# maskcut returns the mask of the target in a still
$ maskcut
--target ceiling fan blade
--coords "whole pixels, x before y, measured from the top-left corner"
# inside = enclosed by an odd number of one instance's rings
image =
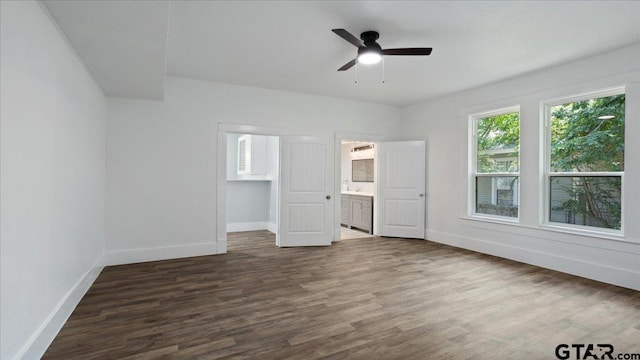
[[[344,39],[345,40],[357,47],[363,47],[365,46],[362,40],[361,40],[350,33],[347,30],[343,29],[332,29],[333,32]]]
[[[397,48],[395,49],[383,49],[382,52],[383,55],[430,55],[432,51],[432,48]]]
[[[338,71],[344,71],[349,69],[355,65],[356,63],[356,59],[353,59],[338,69]]]

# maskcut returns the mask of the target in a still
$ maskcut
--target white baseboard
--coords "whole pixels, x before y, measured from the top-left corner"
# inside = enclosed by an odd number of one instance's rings
[[[54,309],[38,328],[33,335],[17,355],[15,359],[37,359],[41,358],[80,301],[89,289],[103,269],[101,257],[96,262],[63,297]]]
[[[269,230],[269,222],[265,221],[260,222],[253,222],[231,223],[227,223],[227,232],[237,232],[248,231],[265,230]]]
[[[217,254],[217,246],[216,242],[208,242],[206,243],[199,243],[175,246],[168,246],[151,248],[123,250],[108,251],[105,255],[103,264],[106,266],[145,262],[171,259],[187,257],[211,255]]]
[[[583,261],[579,259],[526,249],[488,241],[470,238],[443,232],[428,230],[426,239],[436,242],[508,259],[578,276],[615,285],[640,291],[640,273],[624,269]]]
[[[277,229],[277,224],[270,222],[267,225],[267,230],[275,234],[277,234],[278,228]]]

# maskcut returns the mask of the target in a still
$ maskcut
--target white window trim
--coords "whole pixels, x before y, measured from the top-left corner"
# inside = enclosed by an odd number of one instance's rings
[[[542,125],[541,144],[543,145],[540,176],[540,183],[542,187],[540,190],[540,217],[539,224],[541,228],[580,235],[595,236],[624,236],[625,222],[624,171],[620,172],[550,172],[551,156],[551,108],[554,106],[574,102],[615,95],[626,94],[626,90],[625,86],[617,86],[613,87],[550,100],[541,102],[541,115]],[[573,224],[558,223],[549,221],[550,215],[549,203],[550,195],[550,179],[552,176],[557,177],[577,177],[600,176],[621,177],[621,226],[620,230]],[[629,112],[625,101],[625,115]],[[626,147],[626,133],[625,135],[625,149]]]
[[[497,223],[518,224],[520,221],[521,209],[520,202],[521,196],[520,192],[521,186],[518,186],[517,192],[518,206],[518,217],[512,217],[479,213],[476,212],[476,176],[498,177],[502,176],[517,177],[520,181],[520,171],[516,172],[482,173],[477,173],[477,119],[516,112],[520,113],[520,105],[515,105],[468,115],[468,175],[467,181],[468,185],[467,212],[466,216],[472,219]],[[518,151],[518,164],[520,164],[520,151]],[[492,197],[494,195],[492,190]]]

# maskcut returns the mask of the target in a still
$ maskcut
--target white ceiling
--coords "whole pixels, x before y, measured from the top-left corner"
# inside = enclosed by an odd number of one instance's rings
[[[295,1],[46,1],[47,7],[106,93],[117,97],[162,98],[164,75],[176,76],[399,105],[403,105],[501,80],[538,69],[606,52],[640,42],[640,2],[590,1]],[[362,31],[375,30],[381,33],[379,41],[383,48],[406,47],[434,47],[431,56],[386,56],[382,84],[382,65],[358,66],[358,84],[354,83],[356,71],[336,72],[337,68],[356,56],[356,48],[331,32],[331,28],[344,28],[358,36]]]
[[[147,99],[162,99],[164,94],[164,86],[169,1],[67,1],[46,1],[45,5],[105,93],[113,97],[127,97]]]

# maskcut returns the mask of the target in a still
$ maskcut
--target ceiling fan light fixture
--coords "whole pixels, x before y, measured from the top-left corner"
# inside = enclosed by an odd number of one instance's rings
[[[366,31],[361,34],[359,39],[344,29],[332,29],[333,32],[351,44],[358,48],[357,57],[351,60],[338,69],[338,71],[345,71],[351,68],[358,63],[365,65],[375,64],[381,61],[383,55],[420,55],[425,56],[431,54],[432,48],[403,48],[383,49],[376,41],[379,37],[378,31]]]
[[[358,58],[358,62],[362,64],[368,65],[375,64],[381,61],[381,55],[378,54],[373,52],[369,52],[371,53],[365,53],[359,56]]]
[[[381,61],[382,57],[378,52],[374,51],[366,51],[358,55],[358,62],[362,64],[368,65],[375,64]]]

